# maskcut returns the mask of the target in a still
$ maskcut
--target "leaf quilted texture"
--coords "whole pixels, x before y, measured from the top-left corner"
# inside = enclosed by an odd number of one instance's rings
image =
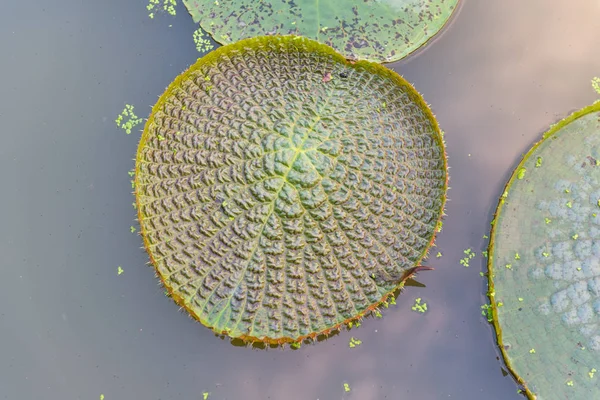
[[[206,326],[234,338],[272,343],[292,342],[326,333],[371,311],[413,273],[430,246],[444,206],[447,180],[445,152],[438,125],[424,101],[408,82],[384,67],[364,61],[351,64],[329,47],[301,37],[271,36],[244,40],[215,50],[194,64],[168,87],[153,109],[144,129],[137,153],[135,190],[142,236],[154,267],[175,301]]]
[[[457,7],[458,0],[265,0],[183,0],[193,19],[219,43],[228,44],[238,40],[262,35],[283,34],[301,35],[325,43],[348,57],[356,58],[379,62],[389,62],[401,59],[420,47],[441,30]]]
[[[579,399],[584,400],[600,398],[600,339],[600,101],[575,113],[551,128],[541,141],[534,146],[517,168],[507,186],[496,213],[489,255],[490,288],[495,328],[502,353],[511,371],[524,386],[526,394],[532,399]]]

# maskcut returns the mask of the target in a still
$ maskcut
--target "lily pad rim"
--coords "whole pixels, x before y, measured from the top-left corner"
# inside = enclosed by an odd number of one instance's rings
[[[143,241],[144,247],[157,276],[173,301],[193,318],[218,335],[225,335],[232,339],[239,339],[246,343],[263,343],[269,345],[282,345],[286,343],[300,343],[307,339],[315,339],[322,336],[326,337],[352,322],[359,321],[367,315],[377,309],[399,290],[403,288],[405,282],[416,275],[419,266],[434,244],[439,225],[445,215],[444,211],[446,202],[449,178],[446,149],[443,135],[436,118],[420,93],[406,80],[394,71],[374,62],[363,60],[356,61],[348,60],[330,46],[302,36],[292,35],[270,35],[243,39],[237,42],[219,47],[199,58],[172,81],[161,95],[153,107],[142,132],[136,153],[135,165],[134,191],[137,214],[137,219],[140,225],[140,235]],[[432,125],[434,137],[442,151],[443,168],[445,175],[442,200],[437,221],[430,241],[416,262],[414,267],[406,271],[399,283],[391,290],[384,294],[379,302],[373,304],[360,313],[319,332],[314,332],[294,338],[286,337],[275,339],[267,337],[256,337],[248,335],[232,336],[226,331],[215,330],[209,323],[201,318],[191,309],[187,307],[184,299],[178,295],[168,286],[156,267],[156,263],[150,251],[150,244],[146,237],[146,229],[143,223],[138,193],[140,172],[139,157],[149,135],[148,130],[154,120],[154,115],[164,104],[171,94],[191,72],[206,64],[217,62],[220,56],[232,50],[243,50],[250,46],[255,46],[274,40],[285,40],[289,41],[302,40],[310,44],[311,48],[333,56],[335,60],[350,68],[364,68],[370,72],[390,79],[399,86],[407,86],[413,95],[416,105],[420,107]]]
[[[510,197],[510,189],[512,185],[518,178],[519,171],[530,157],[545,141],[551,139],[564,127],[570,123],[592,112],[600,111],[600,99],[593,103],[571,114],[557,123],[550,126],[550,129],[543,134],[541,139],[534,143],[530,149],[523,157],[519,163],[514,169],[508,181],[504,187],[502,193],[507,193],[506,198],[502,196],[499,198],[498,205],[492,219],[492,227],[490,233],[490,239],[488,247],[488,260],[487,264],[488,274],[488,291],[486,295],[489,298],[492,311],[492,321],[498,346],[502,355],[505,365],[515,380],[520,384],[528,399],[533,400],[537,398],[535,394],[529,388],[526,382],[514,369],[506,352],[502,338],[502,330],[500,326],[498,314],[498,307],[494,298],[495,292],[493,279],[494,271],[494,264],[493,259],[496,230],[496,222],[508,197]]]
[[[462,9],[465,0],[456,0],[456,3],[450,14],[444,23],[440,26],[438,30],[417,46],[415,46],[403,55],[400,53],[395,57],[378,60],[372,59],[363,59],[367,61],[384,64],[398,62],[406,59],[411,56],[416,56],[420,50],[424,50],[425,47],[433,43],[442,36],[443,31],[448,29],[459,13],[459,9]],[[213,41],[223,46],[236,43],[237,42],[231,42],[229,38],[225,39],[217,37],[217,33],[208,27],[205,27],[201,20],[191,13],[187,6],[185,7],[193,22],[200,28],[210,36]],[[270,35],[266,35],[262,36],[255,36],[251,38],[270,36],[291,36],[278,34]],[[300,36],[305,37],[310,40],[316,40],[302,35],[297,35]]]

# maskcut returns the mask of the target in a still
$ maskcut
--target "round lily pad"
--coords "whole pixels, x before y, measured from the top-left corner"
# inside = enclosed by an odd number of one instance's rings
[[[509,180],[497,210],[492,230],[489,257],[489,290],[498,342],[507,364],[531,399],[600,399],[600,345],[600,101],[575,113],[551,128],[544,136],[526,155]]]
[[[458,0],[320,0],[297,0],[293,1],[273,0],[219,0],[185,0],[183,1],[194,20],[219,43],[227,44],[242,39],[261,35],[284,34],[301,35],[325,43],[348,57],[381,62],[389,62],[399,60],[419,48],[442,29],[457,6]]]
[[[417,270],[431,244],[443,211],[447,181],[445,150],[437,122],[421,96],[402,77],[384,67],[365,61],[351,63],[327,46],[302,37],[266,36],[222,47],[201,58],[171,84],[157,102],[145,126],[136,157],[135,190],[142,236],[153,266],[175,301],[204,325],[233,338],[270,343],[295,342],[329,332],[373,310]]]

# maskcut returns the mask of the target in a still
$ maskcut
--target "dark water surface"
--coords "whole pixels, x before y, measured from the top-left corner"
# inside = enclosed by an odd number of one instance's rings
[[[368,319],[360,328],[298,351],[256,350],[232,346],[183,314],[166,298],[149,268],[139,237],[128,232],[135,216],[127,171],[132,168],[139,132],[127,135],[113,123],[126,102],[135,105],[137,114],[145,118],[163,89],[198,57],[192,38],[195,26],[181,5],[175,18],[163,13],[150,21],[143,1],[92,0],[7,1],[0,11],[0,221],[0,400],[68,400],[75,399],[136,400],[201,399],[204,391],[211,392],[210,400],[462,399],[520,399],[513,379],[502,375],[492,330],[480,313],[484,290],[482,251],[493,210],[504,183],[520,157],[549,125],[596,99],[589,80],[600,73],[600,3],[596,0],[465,0],[450,26],[432,43],[407,60],[391,65],[417,87],[432,107],[446,133],[452,186],[444,228],[436,244],[444,257],[428,260],[436,270],[417,277],[427,288],[409,287],[381,319]],[[458,264],[466,247],[478,252],[468,269]],[[425,315],[410,310],[415,298],[421,296],[430,308]],[[351,349],[347,346],[351,335],[362,340],[362,346]],[[348,383],[353,391],[344,393],[343,382]],[[125,271],[117,276],[117,266]]]

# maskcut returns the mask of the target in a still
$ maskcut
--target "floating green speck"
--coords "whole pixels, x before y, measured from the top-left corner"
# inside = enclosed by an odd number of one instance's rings
[[[487,322],[492,322],[493,318],[492,313],[492,307],[489,305],[491,304],[485,304],[481,306],[481,314],[489,321]]]
[[[137,116],[134,112],[134,105],[126,104],[123,110],[117,117],[115,121],[116,125],[120,128],[124,130],[127,134],[131,133],[133,128],[138,125],[142,122],[142,118],[137,117]]]
[[[213,49],[214,47],[213,43],[205,36],[205,32],[202,28],[198,28],[193,34],[193,40],[195,44],[197,51],[201,53],[205,53]]]
[[[600,78],[598,77],[594,77],[592,80],[592,86],[595,91],[599,94],[600,94]]]
[[[151,19],[153,19],[155,15],[154,12],[165,12],[172,16],[176,16],[176,0],[150,0],[147,5],[146,8],[149,14],[148,14]],[[162,1],[162,5],[161,2]]]
[[[474,253],[470,248],[467,249],[462,252],[466,255],[460,260],[460,264],[465,267],[469,267],[469,261],[475,257],[476,255],[475,251]]]
[[[421,298],[416,298],[415,301],[414,305],[410,308],[414,311],[421,313],[425,313],[427,310],[427,303],[424,302],[423,303]]]

